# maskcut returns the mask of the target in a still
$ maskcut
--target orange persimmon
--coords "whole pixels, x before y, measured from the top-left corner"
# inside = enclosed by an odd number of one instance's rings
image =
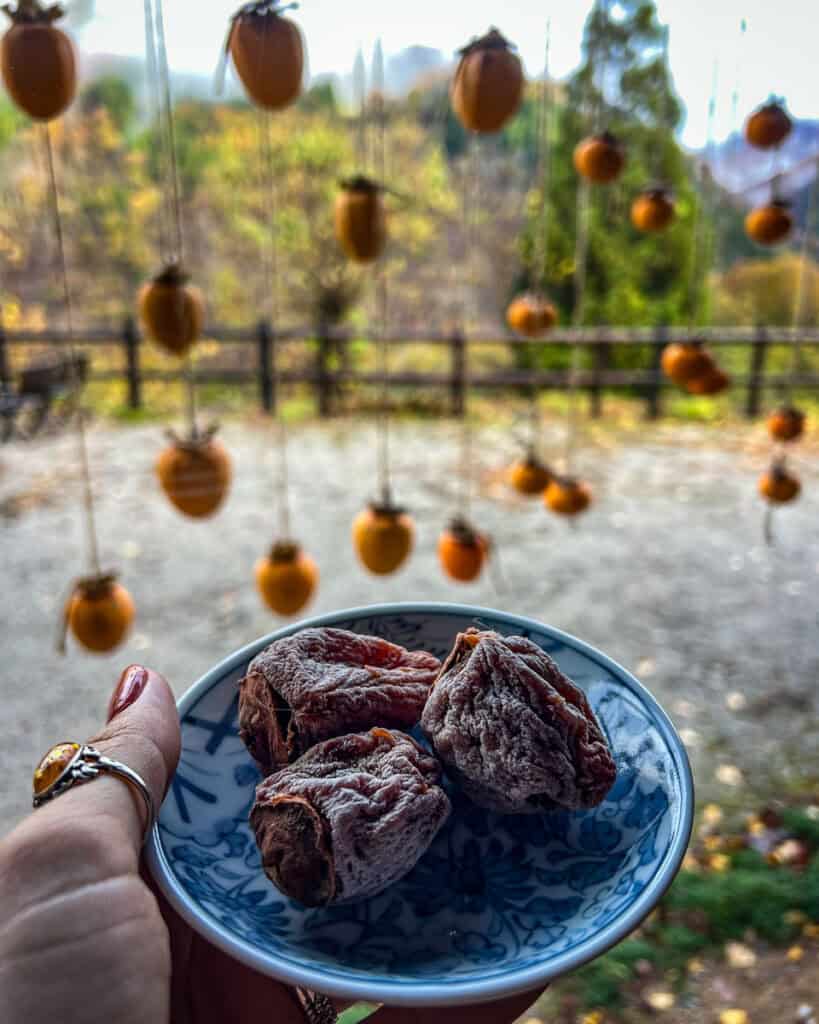
[[[523,336],[532,338],[541,335],[556,325],[558,318],[558,313],[554,305],[539,294],[525,293],[516,297],[509,305],[506,312],[507,323],[517,333]]]
[[[438,541],[438,557],[444,573],[454,580],[461,582],[471,582],[480,575],[490,550],[488,538],[481,534],[462,518],[458,517],[452,520],[448,526],[441,534]]]
[[[228,40],[228,47],[237,73],[251,100],[264,109],[275,111],[283,109],[295,101],[301,92],[304,67],[304,47],[299,27],[281,14],[282,7],[277,0],[259,0],[259,2],[244,4],[233,17]]]
[[[204,319],[204,304],[200,291],[187,283],[188,276],[177,263],[166,266],[150,283],[143,286],[138,297],[140,315],[153,341],[172,355],[184,356],[200,336]]]
[[[372,503],[360,512],[353,521],[352,530],[354,547],[361,562],[369,571],[377,575],[387,575],[397,570],[404,562],[412,549],[415,530],[412,518],[403,510],[388,503]]]
[[[654,233],[663,231],[671,224],[675,215],[675,206],[673,197],[670,191],[663,187],[657,186],[645,189],[638,194],[632,204],[630,214],[633,225],[638,230],[648,233]]]
[[[383,200],[383,187],[370,179],[360,175],[341,182],[341,190],[336,197],[334,216],[335,233],[338,241],[348,258],[358,263],[367,263],[375,261],[381,253],[386,241],[386,215]]]
[[[575,168],[581,176],[594,183],[603,184],[612,182],[619,176],[625,165],[626,157],[624,148],[614,135],[607,131],[584,138],[575,148],[573,158]]]
[[[0,42],[0,65],[4,82],[13,102],[33,119],[47,121],[60,116],[75,98],[77,80],[76,63],[73,44],[67,35],[54,24],[65,14],[61,5],[44,6],[39,0],[18,0],[16,7],[6,3],[3,9],[13,23]]]
[[[550,482],[552,475],[549,470],[533,452],[528,452],[524,458],[516,460],[509,468],[508,473],[509,484],[519,493],[528,496],[534,496],[542,493]]]
[[[297,613],[306,605],[313,595],[319,580],[318,568],[312,558],[305,554],[298,543],[289,541],[278,541],[273,546],[269,554],[257,562],[255,568],[255,579],[257,588],[263,600],[272,611],[281,616],[291,616]]]
[[[76,640],[86,649],[95,653],[103,653],[113,650],[122,643],[133,621],[135,609],[133,601],[128,591],[116,581],[116,573],[101,573],[79,579],[75,584],[64,608],[64,629],[70,629]],[[59,649],[64,650],[64,632]]]
[[[767,472],[762,474],[758,481],[758,490],[762,497],[772,504],[782,504],[791,502],[797,498],[801,490],[800,480],[788,470],[783,461],[775,461]]]
[[[757,244],[766,246],[775,245],[787,239],[793,227],[794,221],[789,202],[782,199],[773,199],[768,203],[752,210],[745,216],[745,226],[746,234]]]
[[[213,514],[221,505],[228,491],[232,476],[231,460],[223,444],[214,435],[213,429],[195,437],[180,438],[168,431],[171,443],[161,451],[157,459],[155,468],[161,487],[173,505],[185,515],[194,518],[204,518]]]
[[[459,52],[461,57],[451,85],[451,102],[455,114],[467,130],[479,133],[495,133],[516,113],[523,95],[524,77],[521,61],[511,49],[509,43],[497,29],[493,28],[484,36],[473,40]]]
[[[585,482],[568,477],[559,477],[553,476],[544,493],[544,503],[552,511],[560,515],[572,517],[581,513],[588,508],[592,500],[592,493],[589,487]]]
[[[805,413],[791,406],[783,406],[769,413],[766,423],[769,434],[775,440],[788,442],[798,438],[803,434],[805,423]]]
[[[771,101],[758,108],[750,115],[745,124],[745,137],[750,144],[758,148],[770,148],[780,145],[790,133],[792,126],[791,119],[780,103]]]
[[[677,384],[684,385],[691,380],[702,378],[716,367],[709,353],[697,342],[672,342],[663,349],[661,360],[661,366],[664,374]]]

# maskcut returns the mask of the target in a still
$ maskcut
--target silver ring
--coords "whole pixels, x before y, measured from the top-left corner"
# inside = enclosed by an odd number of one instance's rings
[[[143,846],[149,835],[156,818],[156,811],[152,795],[140,775],[123,763],[103,755],[92,745],[73,743],[61,743],[51,748],[41,761],[34,773],[33,807],[37,808],[65,792],[73,786],[91,781],[105,773],[109,773],[121,779],[142,798],[146,811],[146,821],[142,840]]]

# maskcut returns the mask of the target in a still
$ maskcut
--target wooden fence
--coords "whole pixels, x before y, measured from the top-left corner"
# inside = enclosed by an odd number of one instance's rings
[[[388,335],[389,347],[419,344],[445,345],[449,353],[447,372],[397,371],[389,375],[391,389],[435,389],[445,397],[452,416],[463,416],[468,389],[487,391],[565,389],[569,379],[567,370],[494,369],[489,372],[470,372],[470,351],[475,347],[488,344],[562,349],[574,342],[591,351],[576,379],[578,388],[588,395],[591,416],[600,416],[605,389],[626,389],[644,401],[647,418],[660,417],[664,390],[674,387],[663,378],[660,367],[661,350],[670,341],[691,338],[691,332],[682,328],[603,328],[556,330],[534,343],[498,332],[469,335],[429,331],[399,332]],[[275,331],[267,321],[250,328],[210,327],[206,333],[208,340],[254,346],[256,356],[241,367],[198,366],[197,380],[241,383],[256,382],[260,405],[267,413],[276,410],[276,384],[307,383],[314,395],[317,414],[332,416],[337,396],[348,386],[381,384],[380,375],[337,365],[336,355],[346,342],[362,336],[344,329],[291,329]],[[715,348],[725,345],[745,347],[749,353],[743,373],[733,375],[734,390],[741,389],[745,415],[753,418],[761,412],[764,391],[782,389],[790,379],[789,375],[766,372],[766,358],[773,345],[819,347],[819,329],[722,327],[695,330],[696,336]],[[143,382],[178,379],[182,372],[143,367],[141,355],[145,342],[132,318],[117,328],[96,328],[77,332],[75,344],[83,348],[97,345],[120,346],[124,357],[121,369],[95,370],[93,357],[88,380],[125,380],[129,407],[137,409],[143,405]],[[68,340],[65,331],[0,331],[0,386],[11,386],[9,350],[14,346],[46,346],[64,350]],[[611,346],[644,346],[645,366],[635,369],[611,368]],[[307,357],[302,367],[274,372],[278,343],[287,341],[288,345],[305,345]],[[790,383],[801,390],[819,390],[819,373],[800,372]]]

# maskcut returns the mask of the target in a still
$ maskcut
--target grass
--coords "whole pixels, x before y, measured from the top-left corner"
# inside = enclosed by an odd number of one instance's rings
[[[692,957],[719,951],[727,941],[746,939],[751,934],[760,941],[776,946],[786,945],[798,935],[804,921],[819,922],[819,823],[797,808],[783,812],[784,827],[789,834],[804,841],[813,851],[811,860],[803,869],[774,864],[749,847],[727,851],[718,871],[701,865],[680,872],[659,907],[635,934],[561,983],[562,990],[573,993],[585,1008],[617,1008],[623,1004],[625,992],[637,975],[639,963],[646,962],[682,988],[686,975],[686,968]]]

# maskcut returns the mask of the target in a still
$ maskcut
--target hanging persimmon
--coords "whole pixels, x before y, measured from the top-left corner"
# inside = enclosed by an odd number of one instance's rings
[[[282,616],[291,616],[303,609],[315,592],[319,578],[318,568],[312,558],[305,554],[298,543],[290,541],[278,541],[272,547],[269,554],[257,562],[255,568],[255,579],[257,588],[266,605],[275,613]]]
[[[755,147],[764,149],[776,147],[782,143],[790,133],[792,128],[792,120],[779,102],[770,101],[753,112],[748,118],[745,125],[745,136],[747,141]]]
[[[65,651],[65,632],[69,629],[80,644],[90,652],[103,653],[113,650],[122,643],[133,621],[135,609],[130,593],[117,581],[116,573],[97,573],[76,581],[64,608],[64,620],[59,649]]]
[[[228,491],[232,476],[231,460],[225,447],[215,436],[212,428],[201,434],[182,438],[169,431],[170,444],[159,453],[155,468],[161,487],[173,505],[185,515],[194,518],[204,518],[213,514],[221,505]]]
[[[538,457],[534,452],[530,451],[521,459],[517,459],[509,468],[508,473],[509,485],[521,495],[534,496],[542,493],[548,485],[552,477],[550,470]]]
[[[0,65],[4,82],[13,101],[33,119],[47,121],[60,116],[73,101],[76,91],[77,74],[73,44],[67,35],[54,24],[65,14],[60,4],[45,6],[38,0],[18,0],[16,7],[6,3],[2,8],[13,23],[3,37],[0,46]]]
[[[783,460],[775,460],[769,470],[762,474],[758,481],[758,490],[762,497],[773,504],[783,504],[791,502],[797,498],[801,490],[801,485],[799,479],[789,471]]]
[[[348,257],[355,262],[366,263],[375,261],[382,252],[386,239],[386,217],[383,199],[383,186],[362,175],[341,182],[341,190],[336,198],[334,223],[337,240]]]
[[[664,231],[671,223],[675,216],[675,205],[673,196],[669,189],[660,186],[656,186],[642,190],[633,201],[630,212],[632,223],[637,230],[648,233],[655,233]]]
[[[684,381],[684,387],[689,394],[700,396],[712,396],[722,393],[730,387],[731,381],[729,376],[716,365],[712,365],[703,375]]]
[[[525,293],[516,297],[509,305],[506,312],[507,323],[515,332],[525,337],[534,338],[554,327],[558,320],[558,312],[553,304],[540,295],[531,293]]]
[[[773,440],[788,442],[798,438],[804,433],[805,419],[805,413],[791,406],[782,406],[769,414],[766,423],[769,434]]]
[[[243,5],[233,17],[227,45],[237,73],[251,100],[262,108],[274,111],[283,109],[293,102],[301,92],[304,68],[304,50],[302,37],[297,25],[282,15],[283,5],[277,0],[259,0]]]
[[[372,503],[359,513],[353,521],[352,532],[354,547],[361,562],[369,571],[377,575],[387,575],[397,570],[404,562],[412,550],[415,532],[413,520],[404,510],[389,503]]]
[[[614,135],[607,131],[584,138],[574,149],[573,160],[575,168],[581,176],[594,183],[603,184],[612,182],[619,176],[625,165],[626,158],[625,149]]]
[[[451,103],[456,116],[467,130],[483,134],[498,132],[519,108],[523,96],[524,76],[521,61],[511,48],[510,44],[495,27],[484,36],[474,39],[459,51],[460,58],[451,87]]]
[[[666,376],[677,384],[684,385],[689,381],[704,377],[715,368],[712,358],[699,342],[691,341],[689,342],[673,342],[664,347],[661,358],[661,367]]]
[[[438,541],[438,557],[444,573],[454,580],[461,582],[472,582],[479,576],[489,555],[490,547],[488,538],[480,533],[461,517],[455,517],[441,534]]]
[[[789,202],[780,198],[774,198],[768,203],[749,212],[745,219],[745,230],[750,239],[758,244],[768,246],[777,244],[785,240],[791,232],[794,222]]]
[[[178,264],[169,264],[150,282],[141,288],[138,299],[140,315],[150,336],[155,343],[173,355],[182,356],[187,353],[200,336],[204,320],[204,303],[200,291],[188,283],[189,277]]]
[[[552,511],[560,515],[571,517],[578,515],[587,509],[592,501],[592,493],[588,485],[584,482],[571,477],[561,477],[553,476],[549,482],[543,495],[545,505]]]

